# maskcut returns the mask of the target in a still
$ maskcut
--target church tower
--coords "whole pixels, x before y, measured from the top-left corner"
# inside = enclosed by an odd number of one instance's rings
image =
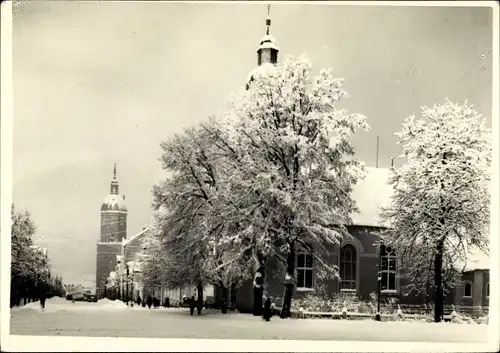
[[[277,63],[279,49],[276,45],[274,37],[270,35],[271,18],[270,17],[270,5],[268,5],[268,15],[266,19],[266,35],[261,39],[259,47],[257,51],[258,61],[259,66],[266,63],[275,64]]]
[[[126,238],[127,228],[127,208],[125,204],[125,196],[119,194],[119,184],[117,180],[116,165],[114,163],[113,178],[110,187],[110,193],[104,200],[101,206],[101,231],[100,242],[121,242],[123,238]]]
[[[279,48],[277,47],[275,38],[270,34],[271,19],[270,14],[270,5],[268,5],[268,15],[266,19],[266,34],[261,38],[259,47],[257,50],[257,61],[258,67],[251,72],[247,80],[246,89],[248,90],[252,81],[254,80],[254,73],[259,70],[266,70],[269,65],[273,66],[277,64]]]
[[[115,271],[117,263],[116,256],[121,254],[122,240],[127,237],[127,208],[125,204],[125,196],[119,194],[119,184],[117,180],[116,163],[113,170],[113,178],[110,185],[110,193],[102,202],[100,211],[101,215],[101,225],[100,238],[97,244],[96,267],[96,294],[98,298],[102,298],[106,296],[106,282],[110,272]]]

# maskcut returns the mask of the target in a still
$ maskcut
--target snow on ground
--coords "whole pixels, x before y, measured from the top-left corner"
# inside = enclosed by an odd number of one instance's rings
[[[21,307],[15,307],[11,309],[13,312],[20,311],[31,310],[40,312],[41,311],[46,312],[69,311],[78,311],[99,310],[132,309],[121,301],[117,300],[113,301],[106,299],[99,300],[97,303],[93,302],[87,302],[77,301],[73,302],[59,297],[54,297],[46,300],[45,307],[46,308],[42,309],[39,301],[29,303]]]
[[[98,300],[97,305],[100,307],[108,308],[123,309],[129,309],[130,307],[122,301],[118,300],[115,300],[113,301],[106,298]]]
[[[35,310],[12,310],[10,330],[15,335],[82,336],[107,337],[207,338],[230,339],[280,339],[362,341],[463,342],[476,343],[487,342],[489,325],[462,325],[406,322],[378,322],[371,320],[356,321],[338,320],[300,320],[294,319],[282,320],[274,316],[269,323],[259,317],[235,313],[224,315],[219,312],[205,311],[203,315],[190,316],[188,308],[167,308],[149,309],[136,306],[125,309],[110,301],[104,301],[93,303],[61,301],[56,299],[49,302],[45,311]]]

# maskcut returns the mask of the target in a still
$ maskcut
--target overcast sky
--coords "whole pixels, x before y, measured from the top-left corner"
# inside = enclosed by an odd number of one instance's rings
[[[37,243],[47,248],[56,274],[61,272],[67,284],[95,275],[96,242],[100,236],[100,204],[109,191],[113,162],[117,163],[120,188],[128,197],[128,236],[136,234],[150,221],[151,187],[165,175],[159,167],[160,142],[190,124],[201,121],[223,109],[227,95],[244,85],[248,72],[255,67],[258,42],[265,33],[266,4],[180,4],[168,3],[28,1],[15,10],[13,28],[14,101],[14,171],[13,200],[18,209],[28,209],[37,225]],[[366,115],[373,130],[356,137],[357,155],[370,166],[376,165],[376,135],[380,136],[380,167],[389,167],[391,154],[399,152],[393,135],[407,115],[419,112],[419,107],[450,99],[462,101],[467,98],[491,123],[492,95],[492,11],[488,8],[338,6],[306,4],[276,4],[271,6],[272,32],[281,50],[279,54],[306,55],[312,60],[315,74],[322,67],[331,67],[346,80],[345,87],[351,97],[344,105],[350,111]]]

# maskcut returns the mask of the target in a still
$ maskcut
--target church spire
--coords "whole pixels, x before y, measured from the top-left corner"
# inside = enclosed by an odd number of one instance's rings
[[[270,15],[270,4],[268,4],[268,15],[266,21],[267,31],[266,29],[266,34],[269,35],[270,33],[271,20]]]
[[[115,162],[114,164],[113,175],[113,179],[111,183],[110,193],[113,194],[117,195],[119,191],[119,187],[117,179],[116,164]]]

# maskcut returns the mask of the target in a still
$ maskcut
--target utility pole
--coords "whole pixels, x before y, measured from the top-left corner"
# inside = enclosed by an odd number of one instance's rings
[[[376,168],[378,168],[379,162],[378,163],[379,159],[379,136],[377,136],[376,154]]]

